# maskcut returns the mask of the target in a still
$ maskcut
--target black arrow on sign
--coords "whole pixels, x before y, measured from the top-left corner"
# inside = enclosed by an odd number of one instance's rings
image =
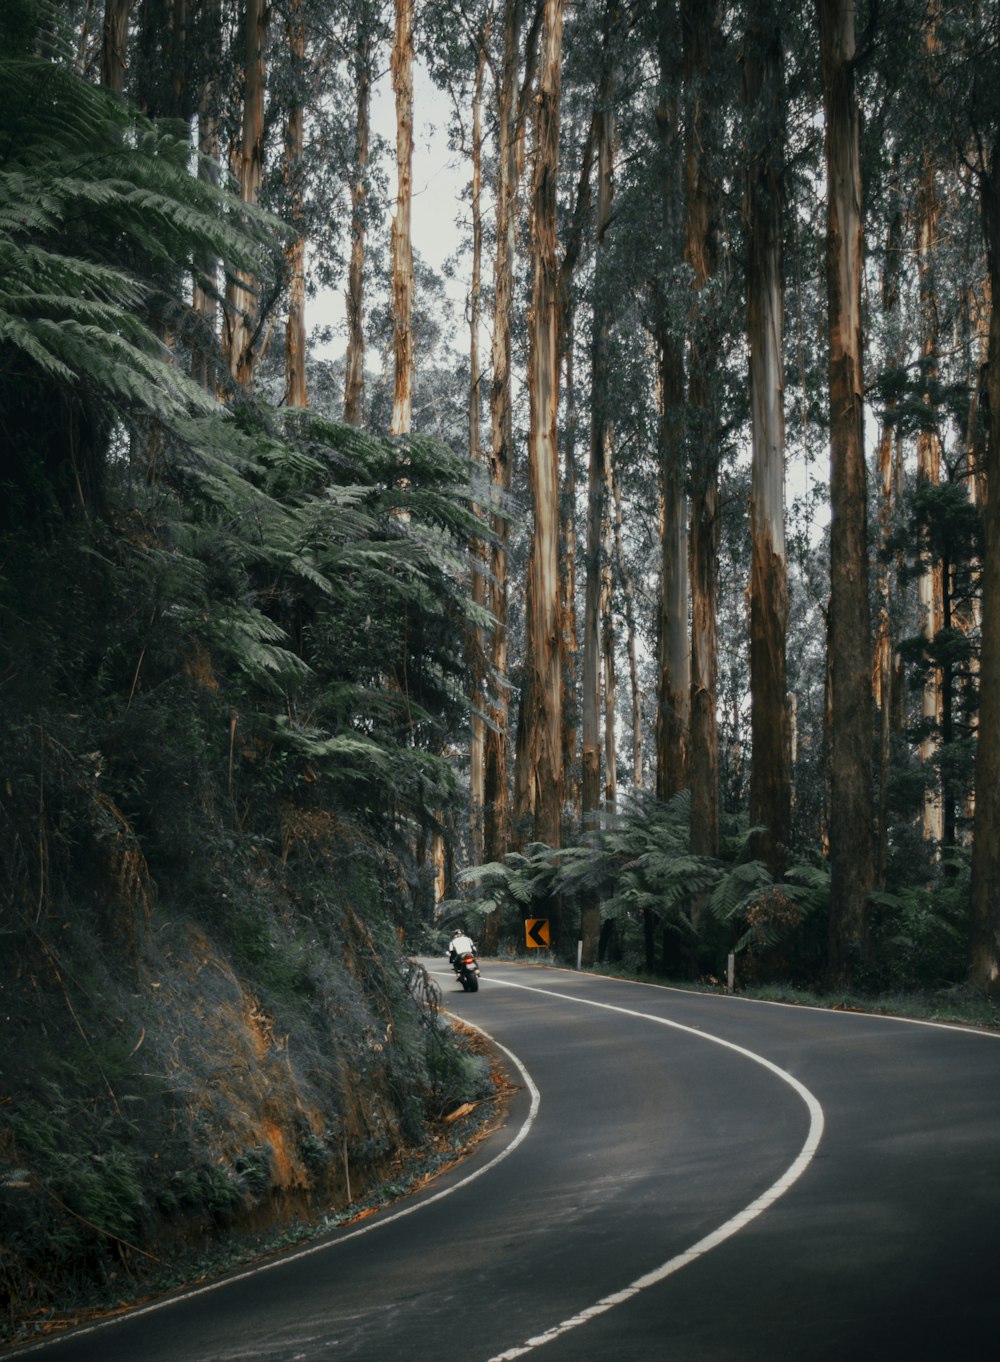
[[[530,941],[537,947],[541,947],[547,944],[548,928],[548,919],[535,919],[527,930],[527,935]]]

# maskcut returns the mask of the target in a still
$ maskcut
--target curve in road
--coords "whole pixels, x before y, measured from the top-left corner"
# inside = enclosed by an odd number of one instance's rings
[[[690,1247],[634,1281],[521,1345],[507,1350],[491,1358],[488,1362],[513,1362],[634,1297],[642,1291],[655,1286],[725,1241],[749,1224],[788,1191],[807,1168],[819,1146],[824,1126],[822,1107],[812,1093],[792,1075],[759,1054],[733,1042],[661,1017],[591,999],[580,999],[548,989],[542,989],[508,980],[500,982],[509,987],[520,988],[632,1017],[689,1033],[733,1051],[769,1070],[785,1082],[801,1097],[809,1112],[810,1122],[806,1139],[796,1158],[775,1182],[749,1205]]]

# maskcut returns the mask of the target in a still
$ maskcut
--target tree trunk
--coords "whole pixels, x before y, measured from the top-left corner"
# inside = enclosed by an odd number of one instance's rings
[[[616,476],[613,481],[615,554],[621,576],[625,605],[625,617],[630,680],[632,723],[632,781],[634,790],[640,790],[643,786],[642,696],[639,677],[638,651],[635,606],[635,587],[634,580],[626,564],[623,539],[622,492],[620,479]]]
[[[285,405],[300,409],[308,405],[306,370],[305,271],[306,240],[302,228],[303,209],[302,190],[304,143],[304,109],[301,91],[295,90],[287,118],[285,144],[286,161],[285,173],[290,186],[291,224],[295,234],[287,249],[289,296],[285,346]],[[305,80],[305,32],[302,17],[302,0],[290,0],[286,24],[293,78],[299,85]]]
[[[895,402],[888,404],[880,432],[877,455],[879,482],[879,535],[882,551],[877,584],[878,613],[873,656],[873,697],[879,713],[879,773],[876,827],[876,884],[881,890],[885,888],[889,851],[888,823],[896,670],[897,665],[893,621],[894,577],[891,549],[894,511],[901,483],[899,467],[901,444],[892,412]],[[899,331],[899,272],[902,253],[902,217],[898,198],[894,196],[889,213],[880,298],[883,315]],[[901,346],[892,357],[892,363],[903,364],[904,358]],[[898,157],[894,166],[894,181],[899,179]]]
[[[219,105],[219,89],[222,57],[221,0],[207,0],[204,17],[207,41],[203,56],[207,66],[199,96],[197,120],[199,160],[198,175],[218,182],[221,144]],[[203,257],[197,260],[192,293],[192,306],[199,319],[199,331],[192,344],[192,375],[208,390],[215,390],[218,378],[216,349],[218,321],[218,260]]]
[[[129,19],[133,0],[105,0],[101,50],[101,85],[119,93],[123,93],[128,50],[128,37]]]
[[[233,152],[234,168],[242,201],[254,205],[258,204],[263,172],[265,73],[265,51],[270,11],[264,0],[246,0],[243,31],[243,115],[241,137]],[[238,274],[227,287],[223,340],[224,352],[231,376],[240,386],[251,387],[255,360],[256,304],[251,281],[246,275]]]
[[[996,138],[980,171],[980,190],[992,301],[988,343],[987,384],[989,403],[989,441],[987,449],[984,539],[982,567],[982,611],[980,667],[980,700],[976,762],[976,789],[971,898],[970,983],[993,997],[1000,996],[1000,815],[1000,304],[1000,138]]]
[[[878,445],[880,540],[884,549],[878,582],[878,613],[873,660],[873,692],[879,718],[879,778],[876,829],[876,862],[875,881],[879,888],[885,888],[889,854],[888,822],[896,691],[897,657],[893,625],[894,573],[888,548],[892,534],[893,517],[900,481],[900,443],[889,420],[883,424]]]
[[[534,838],[554,847],[560,846],[563,787],[561,724],[562,698],[562,666],[560,642],[558,397],[559,393],[559,274],[557,258],[557,205],[563,0],[546,0],[542,58],[536,100],[535,157],[533,175],[533,288],[529,327],[529,481],[533,510],[533,526],[529,584],[528,647],[531,668],[528,687],[527,748]],[[558,924],[554,924],[553,947],[559,948]]]
[[[472,133],[472,274],[469,302],[470,347],[469,430],[469,457],[476,465],[482,461],[481,436],[481,370],[479,352],[479,336],[481,313],[481,270],[483,237],[481,203],[482,179],[482,92],[486,53],[484,41],[479,54],[473,100]],[[472,726],[470,746],[470,855],[473,865],[484,861],[485,754],[485,706],[486,702],[485,631],[477,624],[470,630],[470,695],[472,702]],[[482,610],[486,604],[486,549],[482,541],[476,540],[471,546],[473,603]]]
[[[613,438],[609,388],[609,350],[614,301],[607,266],[607,234],[613,209],[615,120],[613,108],[613,84],[607,52],[608,36],[605,32],[605,68],[594,116],[597,147],[597,207],[595,225],[594,295],[591,347],[591,400],[585,562],[585,595],[583,637],[581,815],[585,829],[595,823],[601,806],[601,742],[602,598],[604,591],[602,552],[607,511],[606,502]],[[584,959],[590,964],[597,949],[599,918],[584,912]]]
[[[130,95],[143,113],[154,119],[167,118],[187,121],[194,113],[192,103],[196,87],[189,79],[191,66],[189,47],[188,0],[138,0],[139,10],[134,35],[123,34],[129,46],[121,54],[130,76]],[[108,51],[109,73],[116,80],[118,56]],[[102,33],[102,73],[104,68],[104,41],[116,42],[114,23],[109,34]]]
[[[751,759],[750,794],[752,824],[762,828],[753,850],[777,879],[782,876],[790,838],[791,784],[786,666],[788,594],[784,523],[785,418],[784,413],[784,288],[781,253],[783,208],[784,106],[781,33],[772,0],[758,0],[745,39],[744,98],[760,129],[759,142],[751,148],[746,193],[748,243],[747,274],[747,325],[752,442],[750,619]]]
[[[366,204],[370,138],[370,113],[372,78],[372,39],[365,27],[366,19],[362,15],[358,21],[357,43],[353,61],[355,78],[357,118],[355,160],[351,185],[351,250],[346,299],[346,316],[348,333],[345,363],[344,422],[354,426],[363,424],[365,398],[364,375],[365,342],[364,333],[364,276],[366,245]]]
[[[491,357],[490,415],[491,425],[490,476],[494,498],[503,501],[509,496],[513,464],[513,429],[511,395],[511,326],[514,272],[517,191],[516,146],[518,59],[523,0],[506,0],[504,12],[503,55],[497,99],[497,125],[496,240],[494,270],[494,309]],[[497,688],[491,693],[484,756],[484,856],[487,861],[501,859],[511,842],[508,772],[510,693],[507,683],[508,653],[507,619],[508,615],[507,553],[510,527],[504,514],[493,516],[489,604],[495,623],[491,638],[490,668]]]
[[[660,508],[660,570],[656,748],[656,798],[666,801],[688,786],[688,754],[690,723],[691,671],[689,604],[688,500],[684,487],[683,446],[683,402],[684,384],[683,353],[672,337],[662,337],[658,349]]]
[[[396,25],[391,64],[393,90],[395,94],[397,191],[396,207],[392,222],[392,269],[394,393],[390,433],[394,435],[408,434],[411,430],[413,369],[412,310],[414,285],[411,228],[413,129],[413,26],[414,0],[395,0]]]
[[[659,283],[658,318],[656,328],[659,468],[660,474],[660,573],[656,731],[656,795],[664,802],[688,786],[687,761],[690,713],[690,672],[688,512],[684,470],[683,435],[685,384],[683,344],[670,315],[669,284],[664,280]],[[680,35],[676,0],[657,0],[659,45],[658,50],[660,90],[657,111],[657,128],[661,149],[661,217],[665,256],[673,259],[681,243],[680,141],[678,108]]]
[[[605,487],[602,514],[602,562],[600,604],[604,713],[604,808],[610,813],[614,814],[617,804],[617,677],[613,604],[613,571],[614,549],[613,506],[613,452],[609,444],[605,468]]]
[[[564,703],[563,708],[563,761],[566,806],[570,817],[579,817],[581,794],[577,758],[578,720],[578,628],[576,604],[576,546],[577,440],[578,418],[575,375],[575,305],[571,300],[564,313],[561,329],[562,361],[565,367],[565,401],[560,541],[562,642]]]
[[[926,153],[917,198],[917,261],[919,281],[919,305],[922,376],[928,387],[937,375],[937,303],[934,271],[938,210],[934,165]],[[923,814],[923,832],[925,839],[940,844],[943,838],[942,795],[932,764],[941,739],[932,732],[923,737],[920,744],[920,758],[925,770],[925,790]],[[942,604],[942,576],[940,567],[930,562],[920,574],[918,588],[922,635],[929,644],[933,641],[941,626]],[[923,428],[917,434],[917,478],[935,486],[940,482],[941,442],[936,431]],[[938,668],[929,668],[922,690],[921,711],[923,722],[935,731],[939,727],[941,704],[941,677]],[[921,399],[928,405],[931,399],[926,387]]]
[[[867,569],[866,469],[864,456],[861,315],[862,252],[860,122],[853,67],[855,45],[853,0],[818,0],[821,64],[826,123],[827,207],[826,263],[829,331],[829,390],[831,481],[831,582],[829,639],[831,690],[830,777],[830,849],[831,871],[830,972],[834,983],[848,980],[855,964],[868,955],[869,894],[874,880],[873,811],[871,758],[872,730],[870,668],[871,649]]]
[[[710,83],[713,51],[718,27],[717,0],[681,0],[686,112],[685,169],[687,200],[685,258],[692,272],[694,293],[689,321],[689,372],[687,408],[691,451],[690,587],[691,591],[691,695],[688,772],[691,795],[691,849],[698,854],[716,855],[719,836],[719,791],[717,709],[717,613],[719,536],[718,503],[717,328],[713,324],[707,286],[716,269],[716,195],[707,158],[714,134]]]

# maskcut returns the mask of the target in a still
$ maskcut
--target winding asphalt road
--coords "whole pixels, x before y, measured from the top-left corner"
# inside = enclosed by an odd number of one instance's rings
[[[13,1355],[53,1362],[502,1362],[524,1356],[535,1362],[938,1362],[996,1356],[1000,1331],[1000,1037],[982,1032],[707,996],[536,967],[484,962],[481,991],[463,995],[441,962],[428,961],[454,1014],[485,1030],[506,1052],[518,1091],[506,1127],[421,1194],[265,1267]]]

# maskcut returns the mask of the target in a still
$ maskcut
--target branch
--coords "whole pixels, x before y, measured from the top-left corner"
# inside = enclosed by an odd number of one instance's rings
[[[591,174],[597,137],[597,116],[596,111],[592,119],[583,151],[580,171],[578,179],[576,200],[567,235],[564,255],[559,269],[558,286],[561,295],[565,296],[581,254],[584,227],[591,203]]]
[[[533,84],[537,63],[538,43],[546,0],[536,0],[536,8],[525,41],[525,70],[524,77],[517,100],[516,122],[519,126],[523,123],[531,97],[531,88]]]

